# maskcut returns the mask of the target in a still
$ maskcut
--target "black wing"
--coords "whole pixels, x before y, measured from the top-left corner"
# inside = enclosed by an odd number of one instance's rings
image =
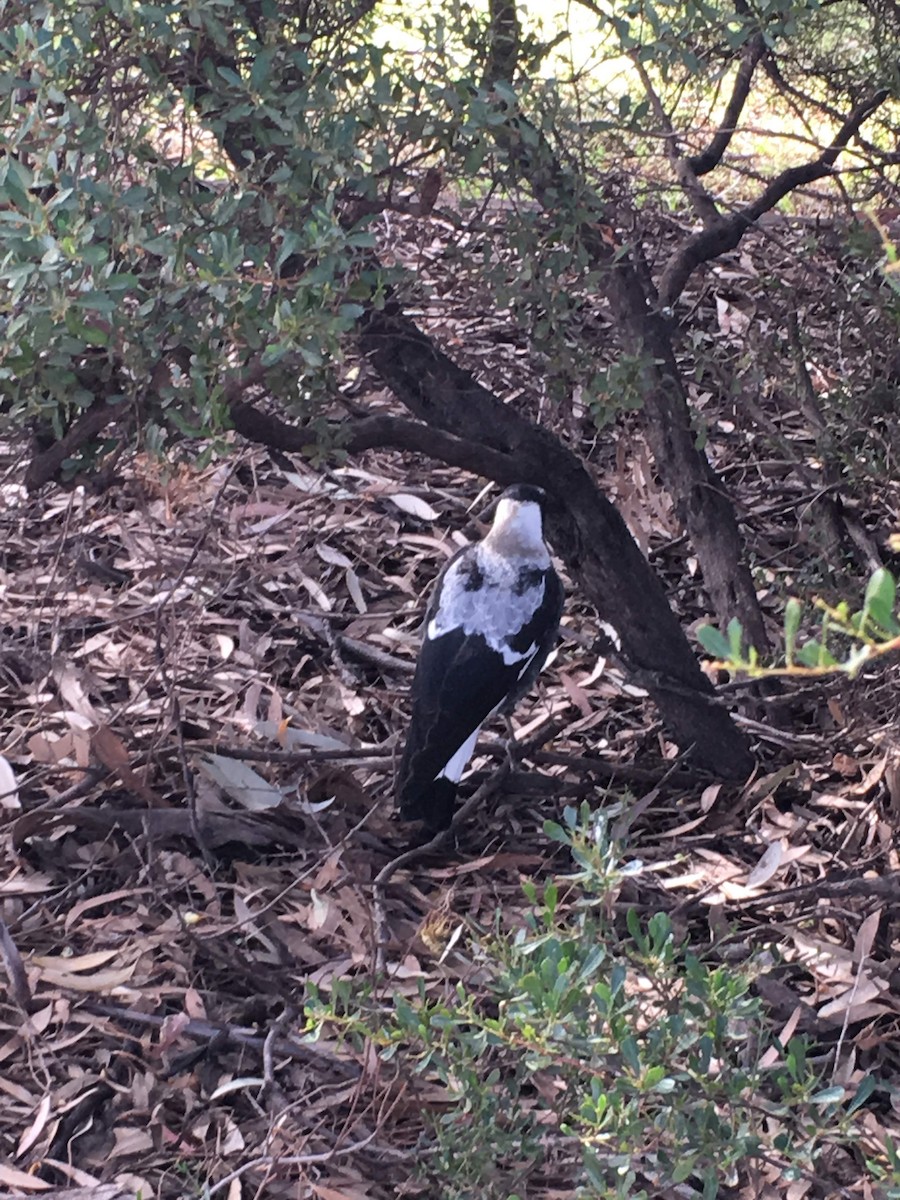
[[[544,579],[543,599],[528,622],[508,640],[508,654],[493,649],[481,635],[454,628],[438,637],[425,637],[411,690],[412,714],[408,737],[398,776],[397,797],[404,819],[424,819],[432,828],[449,824],[456,784],[439,776],[463,744],[499,706],[510,708],[529,689],[555,642],[562,601],[562,588],[553,569],[536,571],[532,584]],[[442,575],[426,620],[426,629],[440,606]],[[509,663],[510,652],[522,656]]]
[[[446,798],[444,780],[435,795],[435,781],[456,753],[516,685],[522,664],[505,665],[503,655],[491,649],[481,635],[466,635],[458,628],[436,639],[425,639],[419,659],[411,693],[413,708],[407,741],[398,776],[398,799],[404,819],[424,819],[430,824],[441,824],[445,814],[434,812],[451,800],[455,786]]]

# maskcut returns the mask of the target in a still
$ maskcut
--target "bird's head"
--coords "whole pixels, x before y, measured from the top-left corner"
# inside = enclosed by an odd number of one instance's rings
[[[485,540],[497,552],[509,557],[548,558],[543,538],[542,521],[542,510],[547,494],[539,487],[523,484],[518,484],[506,489],[498,499],[491,529]]]

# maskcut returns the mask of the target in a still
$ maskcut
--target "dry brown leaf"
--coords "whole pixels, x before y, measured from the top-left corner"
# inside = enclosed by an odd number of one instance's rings
[[[343,568],[351,568],[352,564],[350,559],[346,555],[327,544],[328,543],[316,543],[315,550],[317,555],[327,564]]]
[[[854,942],[854,956],[861,965],[870,957],[881,919],[883,910],[878,909],[865,918],[861,924]]]
[[[394,493],[388,497],[395,506],[405,513],[425,521],[438,521],[441,515],[430,505],[419,497],[405,493]]]
[[[700,808],[703,813],[708,813],[712,808],[717,800],[722,788],[723,784],[713,784],[706,787],[701,794],[700,801]]]
[[[314,1183],[313,1188],[316,1196],[321,1200],[368,1200],[371,1194],[368,1189],[355,1187],[348,1191],[331,1186],[327,1186],[321,1183]]]
[[[348,566],[345,573],[345,577],[349,594],[358,613],[365,615],[368,611],[368,606],[365,600],[359,580],[354,570]]]
[[[129,752],[121,738],[107,725],[100,725],[92,734],[90,740],[91,751],[100,763],[119,777],[126,788],[146,802],[151,807],[166,807],[165,801],[141,780],[131,768]]]
[[[231,658],[235,649],[235,641],[231,636],[224,634],[218,633],[214,635],[218,648],[220,657],[225,661]]]
[[[593,710],[591,703],[584,689],[566,672],[559,671],[559,678],[572,704],[577,707],[583,716],[590,716]]]
[[[841,1023],[848,1018],[852,1021],[868,1019],[873,1016],[894,1011],[890,1005],[873,1003],[888,992],[888,983],[869,977],[861,977],[852,986],[818,1008],[818,1016],[823,1020]]]
[[[782,865],[785,848],[783,843],[779,841],[771,844],[766,850],[757,864],[749,874],[745,883],[748,889],[762,886],[774,876]]]
[[[299,577],[300,582],[307,591],[316,604],[325,612],[330,613],[334,607],[332,600],[328,597],[321,585],[313,579],[305,574],[301,573]]]
[[[49,1191],[52,1185],[33,1175],[4,1164],[0,1162],[0,1184],[22,1191],[31,1192]]]
[[[334,932],[341,922],[341,914],[336,904],[328,897],[314,890],[311,893],[311,902],[307,918],[307,926],[310,931],[322,934],[329,934]]]
[[[112,892],[95,895],[77,903],[67,912],[64,923],[64,928],[68,931],[76,924],[84,914],[95,908],[115,904],[119,901],[152,891],[148,885],[144,887],[123,889]],[[70,964],[71,960],[61,959],[61,963]]]
[[[20,1159],[35,1144],[45,1128],[51,1112],[52,1100],[50,1094],[45,1094],[41,1099],[35,1116],[31,1124],[23,1131],[18,1144],[15,1157]]]
[[[111,1157],[131,1157],[154,1149],[154,1139],[149,1129],[140,1127],[117,1126],[114,1131],[115,1143],[111,1152]]]
[[[745,788],[744,799],[751,804],[755,804],[773,794],[781,784],[797,776],[799,768],[797,763],[791,763],[779,769],[755,779]]]
[[[69,708],[88,722],[86,728],[99,724],[100,719],[83,686],[84,674],[69,659],[54,668],[53,674],[61,697]]]
[[[29,966],[33,965],[51,970],[63,970],[69,973],[74,973],[93,970],[116,958],[120,952],[116,949],[91,952],[85,955],[75,956],[60,955],[54,956],[36,955],[29,958]]]
[[[87,975],[74,974],[42,968],[39,973],[40,982],[50,985],[84,993],[109,993],[128,982],[134,974],[137,964],[133,963],[129,966],[114,970],[100,971]]]
[[[221,788],[230,797],[250,811],[258,811],[276,808],[282,803],[283,795],[281,791],[266,780],[253,768],[243,761],[216,754],[209,754],[198,760],[198,769]]]

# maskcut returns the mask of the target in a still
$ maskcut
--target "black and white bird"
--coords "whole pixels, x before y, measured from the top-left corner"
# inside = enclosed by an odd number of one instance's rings
[[[412,718],[397,780],[397,798],[403,819],[423,820],[431,830],[446,828],[451,822],[457,785],[474,749],[482,723],[495,712],[509,713],[530,688],[555,645],[564,592],[543,539],[542,518],[543,489],[518,484],[506,490],[499,499],[491,529],[481,542],[463,547],[443,569],[428,607],[424,637],[411,690]]]

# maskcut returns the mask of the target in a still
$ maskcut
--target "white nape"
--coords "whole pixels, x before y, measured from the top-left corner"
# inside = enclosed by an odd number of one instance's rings
[[[498,503],[492,527],[484,541],[496,546],[501,552],[513,556],[533,556],[541,560],[549,559],[543,539],[541,510],[539,504],[529,501],[519,501],[502,497]]]

